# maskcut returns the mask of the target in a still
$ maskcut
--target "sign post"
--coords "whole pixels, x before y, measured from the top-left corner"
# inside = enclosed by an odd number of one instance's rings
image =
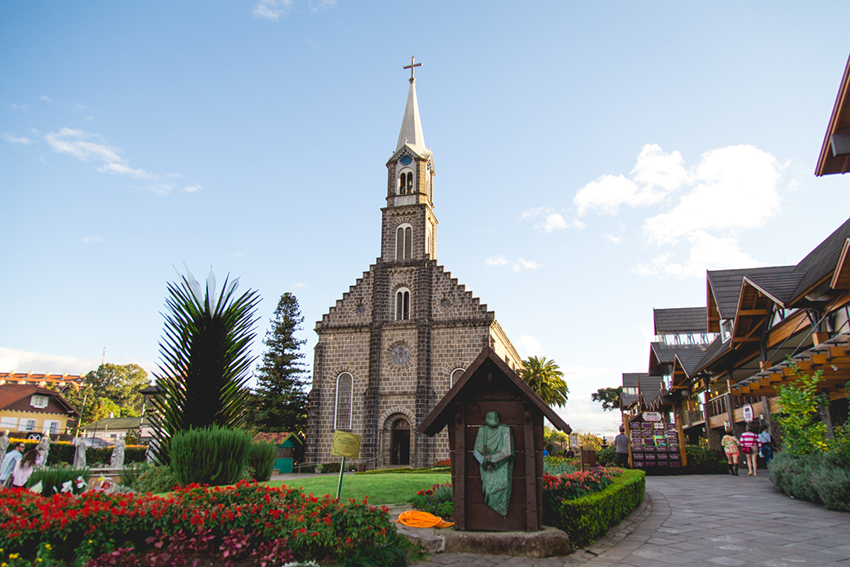
[[[747,404],[743,406],[742,411],[743,417],[746,423],[751,423],[754,418],[754,414],[753,409],[751,404]]]
[[[346,457],[355,459],[359,457],[361,437],[360,435],[353,434],[346,432],[335,430],[334,433],[331,453],[336,456],[342,456],[342,461],[340,471],[337,494],[336,497],[338,501],[340,497],[343,477],[345,469],[345,463]]]

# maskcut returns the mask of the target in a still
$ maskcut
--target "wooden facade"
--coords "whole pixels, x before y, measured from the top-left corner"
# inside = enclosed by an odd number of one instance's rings
[[[486,347],[420,426],[419,432],[432,437],[448,426],[454,499],[454,519],[456,529],[464,531],[536,531],[542,529],[543,424],[546,417],[555,428],[569,434],[571,429],[492,349]],[[485,415],[491,411],[497,411],[502,423],[510,426],[514,437],[515,459],[513,466],[511,497],[507,516],[503,517],[485,504],[478,462],[472,452],[479,429],[485,425]]]
[[[699,436],[707,437],[711,445],[718,449],[723,430],[728,426],[739,434],[744,428],[744,407],[751,406],[755,423],[772,428],[771,416],[777,412],[778,388],[797,379],[788,358],[804,373],[823,372],[819,390],[827,394],[834,403],[823,409],[825,421],[842,422],[847,420],[848,408],[846,385],[850,378],[850,225],[849,219],[796,265],[707,272],[707,305],[703,310],[705,317],[701,330],[668,328],[661,334],[680,337],[684,334],[693,333],[711,340],[701,342],[696,339],[663,348],[652,342],[649,377],[661,379],[661,391],[651,399],[623,397],[624,409],[632,416],[646,408],[674,414],[692,443]],[[633,374],[624,375],[624,388],[633,381]]]

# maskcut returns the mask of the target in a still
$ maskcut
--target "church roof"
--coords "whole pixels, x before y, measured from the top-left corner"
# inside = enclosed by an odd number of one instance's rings
[[[396,151],[400,150],[406,144],[416,151],[420,155],[427,150],[425,145],[419,112],[415,86],[415,79],[411,77],[408,96],[402,124],[397,144]]]

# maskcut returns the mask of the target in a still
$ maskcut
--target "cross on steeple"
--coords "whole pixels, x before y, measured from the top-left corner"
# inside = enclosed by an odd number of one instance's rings
[[[422,63],[415,63],[415,57],[411,57],[411,64],[402,68],[406,69],[410,69],[411,71],[411,75],[410,82],[414,82],[415,80],[414,75],[414,71],[416,67],[422,66]]]

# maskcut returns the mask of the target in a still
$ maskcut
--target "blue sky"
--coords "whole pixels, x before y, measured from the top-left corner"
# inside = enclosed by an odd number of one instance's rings
[[[83,373],[97,365],[105,346],[108,361],[156,368],[166,286],[186,264],[200,280],[212,267],[220,281],[229,273],[262,295],[256,354],[280,294],[295,292],[304,314],[307,361],[312,362],[313,325],[379,255],[380,208],[385,203],[386,161],[395,148],[405,103],[410,55],[424,64],[417,71],[417,90],[426,144],[434,151],[438,260],[494,311],[521,354],[552,357],[567,372],[571,400],[560,412],[574,429],[611,434],[618,420],[589,402],[591,391],[619,384],[621,373],[646,370],[653,308],[705,305],[705,269],[794,264],[846,219],[850,208],[850,188],[844,177],[815,178],[812,174],[850,48],[847,2],[715,2],[707,4],[663,2],[321,2],[254,0],[212,2],[80,3],[0,2],[0,246],[0,370]]]

